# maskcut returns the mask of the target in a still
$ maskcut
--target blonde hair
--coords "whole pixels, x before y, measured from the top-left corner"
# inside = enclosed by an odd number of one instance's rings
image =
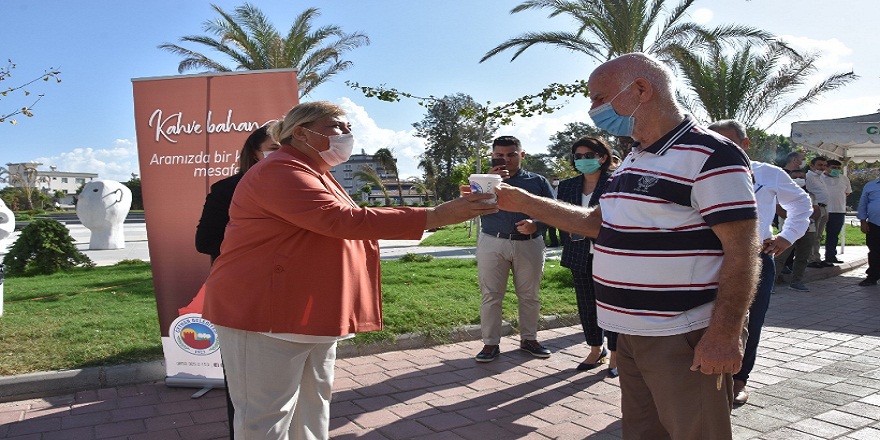
[[[290,109],[283,119],[273,124],[269,129],[269,134],[274,141],[280,144],[290,144],[293,135],[293,131],[295,127],[309,124],[325,117],[345,116],[345,112],[341,107],[326,101],[318,101],[299,104]]]

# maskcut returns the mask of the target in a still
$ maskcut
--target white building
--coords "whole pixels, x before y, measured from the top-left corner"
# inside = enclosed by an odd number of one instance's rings
[[[61,205],[73,205],[73,197],[84,184],[98,178],[98,174],[94,173],[69,172],[57,171],[57,167],[51,165],[49,171],[39,170],[41,163],[31,162],[33,163],[10,163],[6,164],[8,171],[12,174],[22,175],[26,169],[36,169],[36,180],[34,188],[54,199],[56,191],[62,191],[66,196],[58,200]],[[10,181],[10,185],[17,187],[23,187],[21,181]]]

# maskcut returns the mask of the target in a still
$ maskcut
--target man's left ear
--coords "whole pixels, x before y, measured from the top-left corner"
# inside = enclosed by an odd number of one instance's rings
[[[743,141],[743,150],[744,150],[748,151],[750,148],[750,140],[749,138],[745,138]]]
[[[634,82],[634,86],[638,92],[639,96],[639,102],[647,102],[652,97],[653,93],[653,84],[644,78],[637,78]]]

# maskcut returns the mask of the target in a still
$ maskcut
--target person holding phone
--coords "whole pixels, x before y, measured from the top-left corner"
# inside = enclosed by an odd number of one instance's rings
[[[519,311],[520,349],[540,358],[548,358],[552,353],[537,341],[537,331],[540,308],[538,293],[543,273],[544,253],[545,249],[543,235],[546,226],[525,214],[518,212],[499,211],[499,212],[481,217],[482,225],[476,252],[479,282],[482,298],[480,313],[482,338],[485,347],[475,356],[476,362],[492,362],[500,356],[500,348],[502,313],[502,302],[506,291],[509,274],[512,270]],[[552,188],[545,177],[521,169],[521,163],[525,155],[519,140],[512,136],[502,136],[493,141],[491,166],[489,173],[501,176],[507,184],[515,186],[542,197],[553,198]]]

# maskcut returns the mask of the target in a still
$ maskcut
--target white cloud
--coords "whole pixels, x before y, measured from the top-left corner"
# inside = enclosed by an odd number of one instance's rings
[[[72,151],[58,154],[53,156],[36,158],[35,161],[45,165],[40,169],[46,169],[50,166],[56,166],[58,171],[96,173],[102,179],[109,179],[123,182],[131,179],[131,173],[139,173],[137,147],[132,141],[125,139],[117,139],[112,147],[103,149],[83,148],[77,148]]]
[[[368,114],[365,108],[356,104],[347,98],[340,98],[336,103],[344,109],[352,125],[352,129],[355,136],[355,153],[362,150],[368,154],[372,154],[380,148],[389,148],[397,159],[401,179],[423,175],[417,166],[420,160],[419,156],[424,152],[426,147],[425,140],[414,136],[415,129],[398,131],[379,127]]]
[[[832,38],[827,40],[818,40],[807,37],[802,37],[790,35],[781,35],[779,38],[788,44],[794,49],[803,54],[808,54],[819,53],[820,55],[816,62],[816,67],[821,71],[839,72],[844,71],[849,71],[853,69],[853,62],[843,60],[853,53],[853,50],[848,47],[842,42],[836,38]]]
[[[714,15],[713,10],[706,8],[698,8],[691,13],[691,16],[694,22],[700,25],[704,25],[708,23],[713,19]]]

